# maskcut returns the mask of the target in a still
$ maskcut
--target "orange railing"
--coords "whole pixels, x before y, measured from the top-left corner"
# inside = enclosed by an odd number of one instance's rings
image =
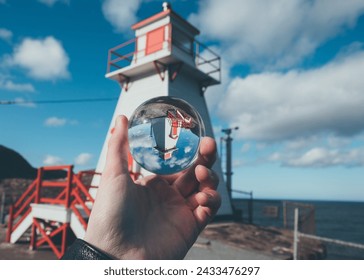
[[[219,83],[221,80],[221,57],[205,45],[193,38],[187,39],[183,39],[186,41],[180,41],[177,36],[172,37],[172,24],[167,24],[169,33],[162,42],[157,42],[156,45],[162,44],[164,46],[157,50],[172,50],[172,46],[177,49],[189,55],[194,59],[195,67],[209,76]],[[149,45],[144,48],[138,47],[138,38],[134,38],[108,50],[107,74],[108,73],[130,66],[134,60],[134,64],[138,58],[147,56],[148,52],[147,48],[154,47]],[[177,30],[179,28],[173,27]]]
[[[71,198],[72,180],[74,175],[73,172],[73,165],[66,165],[64,166],[51,166],[43,167],[39,168],[38,175],[38,187],[36,191],[37,198],[38,198],[36,203],[43,203],[64,205],[67,208],[69,208],[71,202]],[[67,173],[65,180],[57,180],[53,181],[44,179],[45,172],[50,171],[61,171],[65,170]],[[61,190],[59,194],[55,197],[46,197],[46,194],[41,193],[44,188],[57,188]]]
[[[14,204],[10,206],[6,241],[10,243],[11,235],[31,212],[31,203],[62,205],[66,208],[72,210],[86,231],[88,219],[91,213],[91,209],[94,203],[94,198],[90,195],[89,190],[96,187],[85,184],[85,176],[102,175],[93,171],[82,171],[76,174],[73,171],[73,165],[67,165],[63,166],[54,166],[42,167],[38,169],[37,177],[29,186]],[[45,243],[47,243],[58,258],[62,256],[66,249],[68,232],[70,225],[69,223],[58,224],[53,221],[46,221],[33,217],[31,232],[30,247],[35,249]],[[66,171],[66,177],[61,180],[52,180],[46,179],[45,173],[48,171],[59,171],[62,170]],[[61,247],[57,246],[52,238],[58,234],[62,234],[61,241]],[[130,172],[131,177],[134,179],[141,174]],[[46,192],[47,187],[53,189],[53,192]],[[58,194],[54,189],[59,188]],[[38,239],[38,234],[41,237]]]
[[[10,242],[11,235],[12,231],[13,233],[17,228],[31,212],[30,204],[34,202],[36,197],[35,190],[38,181],[36,178],[29,186],[27,189],[17,201],[15,204],[10,206],[9,212],[8,227],[7,231],[6,240],[8,242]],[[14,224],[15,220],[17,222]]]
[[[49,243],[48,244],[56,256],[60,259],[64,254],[66,250],[67,244],[66,238],[69,225],[66,223],[60,226],[56,229],[50,233],[45,230],[43,225],[42,225],[38,219],[34,218],[33,219],[32,235],[31,242],[31,249],[35,249],[45,243]],[[56,245],[51,238],[60,233],[62,233],[62,238],[61,247],[58,249]],[[36,235],[37,235],[36,231],[37,231],[41,234],[42,238],[40,240],[36,240]]]
[[[164,32],[168,32],[167,36],[163,35],[163,40],[157,41],[153,44],[148,43],[143,49],[138,44],[138,38],[134,38],[115,47],[111,48],[108,52],[107,73],[129,66],[133,61],[136,62],[138,58],[143,57],[149,54],[149,50],[153,53],[160,50],[171,50],[172,41],[171,43],[172,25],[170,24],[166,24],[158,29],[163,29],[164,27]]]
[[[77,174],[74,178],[73,177],[74,187],[71,194],[72,194],[73,200],[70,206],[73,211],[85,229],[87,228],[87,220],[89,217],[91,213],[90,207],[85,204],[88,203],[92,205],[93,205],[94,201],[93,197],[89,194],[88,189],[83,183],[81,178],[85,173]],[[77,206],[81,207],[84,211],[86,214],[86,218],[82,215]]]
[[[7,232],[6,241],[10,243],[11,235],[30,213],[31,211],[30,203],[37,203],[63,205],[73,211],[85,229],[87,226],[87,221],[91,211],[90,209],[94,203],[94,199],[88,192],[91,187],[84,184],[82,180],[86,174],[91,175],[100,174],[93,171],[82,171],[77,174],[73,174],[73,165],[67,165],[63,166],[52,166],[42,167],[38,169],[37,177],[29,186],[26,190],[13,205],[10,206],[9,213],[8,227]],[[46,171],[59,171],[64,169],[66,172],[66,177],[62,180],[54,180],[44,179]],[[58,193],[54,190],[51,196],[45,192],[45,188],[56,188],[60,189]],[[38,246],[48,240],[43,239],[32,245]],[[62,228],[52,232],[49,237],[51,237],[64,229]],[[86,216],[81,214],[79,210],[81,207],[86,214]],[[38,228],[38,224],[33,221],[34,226]]]
[[[136,39],[137,38],[134,38],[117,46],[110,49],[109,48],[108,54],[107,73],[108,73],[112,70],[111,66],[115,69],[120,69],[130,65],[132,61],[133,57],[137,50]]]

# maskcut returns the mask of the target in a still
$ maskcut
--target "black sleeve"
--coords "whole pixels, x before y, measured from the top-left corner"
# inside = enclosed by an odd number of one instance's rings
[[[67,249],[66,253],[62,256],[61,260],[111,260],[112,258],[107,255],[106,254],[101,252],[97,249],[85,241],[81,239],[76,239],[74,243]]]

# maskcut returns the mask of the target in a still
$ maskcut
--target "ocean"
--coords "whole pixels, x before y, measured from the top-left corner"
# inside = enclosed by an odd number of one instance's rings
[[[307,206],[306,209],[314,209],[311,219],[311,225],[314,224],[314,234],[318,236],[350,242],[356,243],[364,245],[364,202],[348,202],[326,201],[287,201],[287,205],[294,203]],[[253,224],[264,226],[284,227],[284,212],[283,208],[284,200],[253,200]],[[325,242],[327,253],[326,259],[364,259],[364,249],[360,249],[337,245]],[[233,203],[236,209],[242,210],[243,221],[248,221],[248,200],[244,199],[233,199]],[[294,207],[287,207],[286,218],[287,216],[287,228],[293,229],[293,211]]]

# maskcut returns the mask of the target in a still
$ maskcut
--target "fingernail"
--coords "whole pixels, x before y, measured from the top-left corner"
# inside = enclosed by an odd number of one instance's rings
[[[120,122],[120,116],[117,116],[116,119],[116,126],[118,126]]]

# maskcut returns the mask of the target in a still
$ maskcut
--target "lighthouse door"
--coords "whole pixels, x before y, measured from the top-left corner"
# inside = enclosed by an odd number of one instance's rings
[[[180,125],[178,120],[174,119],[173,121],[172,119],[171,126],[171,130],[169,136],[169,137],[173,139],[177,139],[179,135],[178,128]]]
[[[146,51],[146,55],[153,53],[162,49],[163,47],[164,38],[165,26],[158,28],[147,33]]]

